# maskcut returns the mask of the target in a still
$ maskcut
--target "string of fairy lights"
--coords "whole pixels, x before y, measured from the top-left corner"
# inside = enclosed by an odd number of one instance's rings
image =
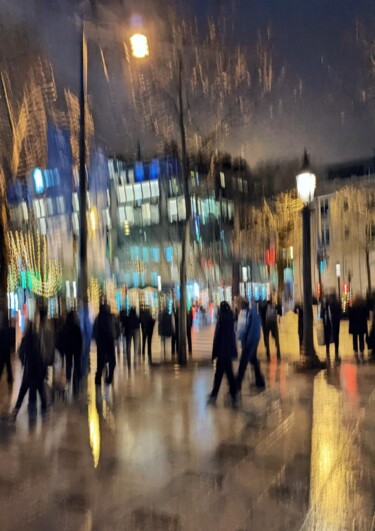
[[[61,289],[63,279],[62,272],[62,268],[58,261],[48,258],[48,252],[47,239],[38,232],[34,234],[30,231],[26,233],[15,231],[8,231],[9,257],[8,291],[15,291],[19,288],[27,288],[33,293],[38,296],[48,298],[56,296]]]

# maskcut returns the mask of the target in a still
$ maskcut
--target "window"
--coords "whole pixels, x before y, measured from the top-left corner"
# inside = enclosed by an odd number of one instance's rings
[[[329,227],[323,225],[321,233],[321,238],[323,245],[328,246],[330,245],[330,231]]]
[[[329,207],[329,202],[328,198],[323,198],[322,200],[321,198],[320,205],[321,217],[325,217],[328,215]]]
[[[140,250],[138,246],[131,246],[130,249],[130,259],[132,260],[136,260],[140,258]]]
[[[142,217],[143,225],[150,225],[151,223],[151,214],[150,205],[149,203],[145,203],[143,204],[142,205]]]
[[[350,234],[350,230],[348,226],[346,226],[344,230],[344,239],[347,240],[349,239]]]
[[[168,217],[170,222],[174,222],[177,221],[177,201],[175,198],[172,198],[168,199]]]
[[[348,199],[346,198],[345,197],[343,205],[343,209],[345,212],[348,211],[349,207]]]
[[[145,263],[149,263],[149,249],[147,247],[143,247],[142,252],[142,258]]]
[[[167,262],[170,263],[172,262],[173,256],[173,251],[172,247],[166,247],[165,250],[165,257]]]
[[[154,246],[151,250],[152,260],[153,262],[158,263],[160,260],[160,255],[159,248],[155,247]]]

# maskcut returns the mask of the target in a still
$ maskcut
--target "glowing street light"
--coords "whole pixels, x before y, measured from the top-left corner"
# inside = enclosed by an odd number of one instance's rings
[[[296,176],[297,192],[299,197],[304,205],[302,210],[303,230],[303,342],[302,346],[304,358],[303,365],[306,369],[317,368],[322,368],[322,364],[316,354],[313,337],[313,322],[312,299],[311,264],[311,234],[310,211],[310,204],[314,198],[316,183],[316,177],[310,170],[310,166],[308,154],[305,149],[301,172]]]
[[[130,37],[131,51],[133,57],[136,58],[141,59],[149,56],[149,46],[147,36],[140,33],[136,33]]]

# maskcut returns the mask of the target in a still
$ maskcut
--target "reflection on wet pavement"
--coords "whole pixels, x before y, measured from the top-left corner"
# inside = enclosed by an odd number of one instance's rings
[[[259,393],[247,376],[239,411],[233,411],[227,404],[225,381],[216,408],[206,407],[206,397],[211,387],[213,375],[209,367],[181,369],[172,365],[152,369],[141,363],[130,371],[119,358],[113,386],[95,387],[93,370],[79,399],[57,400],[45,419],[38,416],[30,421],[27,406],[23,407],[15,424],[9,423],[5,415],[12,407],[17,393],[8,394],[6,384],[0,383],[0,529],[31,530],[77,529],[196,530],[224,529],[245,530],[371,530],[374,516],[375,408],[375,367],[346,363],[314,377],[294,373],[288,363],[263,365],[267,383],[266,391]]]

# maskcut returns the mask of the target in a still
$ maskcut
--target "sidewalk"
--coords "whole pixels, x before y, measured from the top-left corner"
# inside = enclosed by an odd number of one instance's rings
[[[206,407],[206,397],[211,388],[213,376],[212,369],[191,364],[186,370],[170,365],[150,369],[145,363],[130,371],[120,361],[115,373],[114,385],[97,391],[92,372],[80,400],[66,404],[58,401],[45,418],[30,419],[24,405],[14,426],[3,417],[0,424],[0,529],[9,530],[164,530],[280,530],[371,530],[374,521],[375,485],[375,367],[345,362],[339,368],[321,372],[315,377],[296,374],[285,360],[278,366],[273,358],[270,365],[262,364],[268,385],[264,392],[257,393],[246,378],[241,407],[236,412],[226,405],[227,384],[224,380],[216,408]],[[19,366],[16,371],[17,381],[13,394],[8,396],[5,381],[0,382],[0,412],[4,415],[14,404],[20,376]]]

